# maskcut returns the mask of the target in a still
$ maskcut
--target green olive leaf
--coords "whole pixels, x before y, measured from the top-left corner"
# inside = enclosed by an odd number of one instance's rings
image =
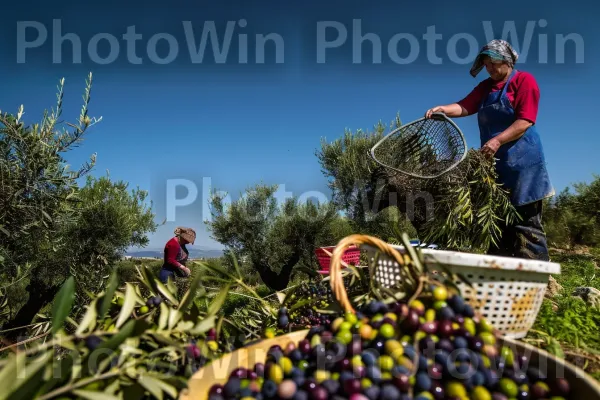
[[[75,390],[74,389],[73,394],[87,400],[119,400],[119,397],[117,396],[102,392],[87,390]]]
[[[110,279],[107,285],[105,293],[102,297],[102,301],[99,306],[98,313],[98,318],[104,318],[104,317],[110,308],[113,297],[117,289],[119,282],[119,277],[117,271],[114,271],[110,278]]]
[[[202,275],[199,273],[197,273],[191,283],[189,288],[182,298],[181,302],[178,307],[179,311],[186,312],[189,306],[193,303],[194,299],[198,296],[197,292],[201,282]],[[202,290],[201,296],[205,295],[205,290],[202,286],[201,290]]]
[[[179,302],[178,301],[173,294],[163,283],[156,279],[154,281],[156,285],[158,291],[168,300],[173,304],[173,305],[178,306]]]
[[[210,305],[208,309],[208,315],[216,315],[216,313],[220,310],[226,299],[229,293],[229,291],[231,284],[226,284],[221,290],[215,297],[213,301]]]
[[[171,308],[169,311],[168,324],[168,329],[173,329],[175,326],[181,319],[183,315],[178,309]]]
[[[62,286],[57,295],[54,302],[52,312],[52,334],[57,333],[62,327],[71,310],[72,307],[75,300],[75,284],[74,277],[70,276]]]
[[[165,392],[172,398],[177,398],[177,390],[172,386],[148,374],[141,374],[138,380],[139,383],[143,386],[155,397],[161,400],[163,396],[163,392]]]
[[[135,306],[138,297],[133,286],[128,282],[126,285],[126,290],[124,303],[121,309],[115,325],[118,328],[124,324],[131,316]]]
[[[87,330],[91,331],[95,328],[97,321],[98,315],[96,306],[97,306],[98,299],[94,299],[87,307],[87,310],[78,327],[75,333],[79,335],[83,333]]]
[[[211,315],[202,320],[198,322],[194,328],[189,331],[190,334],[195,335],[199,335],[204,333],[208,331],[215,326],[216,315]]]
[[[44,367],[51,367],[50,363],[54,355],[54,351],[50,350],[43,353],[25,365],[17,365],[17,373],[14,380],[9,383],[9,382],[2,381],[3,385],[7,384],[11,386],[10,391],[10,395],[6,399],[13,400],[11,399],[29,398],[34,395],[38,388],[42,386],[43,383]]]
[[[158,324],[158,330],[162,330],[166,329],[168,321],[169,313],[170,308],[162,302],[160,305],[160,312]]]

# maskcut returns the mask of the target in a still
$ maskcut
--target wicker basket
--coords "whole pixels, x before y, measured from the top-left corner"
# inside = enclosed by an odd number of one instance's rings
[[[219,359],[212,362],[194,374],[188,382],[188,389],[181,391],[180,400],[207,400],[210,388],[215,384],[224,384],[233,370],[240,367],[245,368],[251,368],[254,364],[259,362],[264,363],[268,350],[274,345],[278,345],[283,348],[291,342],[296,344],[306,337],[308,330],[303,330],[256,343],[230,353]],[[499,342],[505,344],[510,347],[522,351],[530,357],[530,365],[538,368],[549,376],[564,377],[571,385],[573,398],[589,400],[600,400],[600,387],[597,382],[580,369],[537,348],[517,341],[509,337],[500,337]],[[349,300],[342,278],[342,259],[345,249],[350,245],[358,245],[371,251],[380,250],[380,260],[384,256],[393,263],[400,264],[405,263],[404,250],[397,246],[393,246],[373,237],[362,235],[351,235],[340,241],[334,250],[331,259],[330,282],[334,296],[345,311],[356,313],[355,309]],[[434,251],[444,260],[444,253],[448,257],[452,254],[450,266],[457,265],[466,268],[482,268],[478,265],[472,265],[474,259],[468,256],[462,264],[458,261],[461,254]],[[554,273],[556,266],[545,262],[547,273]],[[486,257],[477,256],[476,259],[483,263]],[[526,264],[522,268],[532,268],[531,264]],[[501,267],[488,267],[494,271]],[[499,263],[508,261],[495,259]],[[502,331],[498,331],[497,335],[502,335]],[[383,276],[376,279],[387,279]],[[521,284],[515,281],[513,285]],[[481,314],[477,309],[476,313]],[[521,275],[517,275],[520,280]]]
[[[231,374],[235,369],[240,367],[250,369],[257,363],[264,363],[268,351],[273,345],[278,345],[284,348],[291,342],[296,344],[306,337],[308,330],[303,330],[261,341],[252,345],[247,346],[225,355],[221,358],[213,361],[195,373],[188,381],[188,388],[182,391],[179,398],[182,400],[207,400],[209,393],[211,387],[216,384],[225,384]]]
[[[459,278],[455,281],[465,299],[481,314],[493,324],[503,335],[517,339],[525,337],[534,323],[544,298],[550,274],[561,274],[560,264],[531,260],[438,250],[421,249],[424,260],[430,270],[436,273],[443,273],[442,266],[452,273],[464,276],[473,285],[473,289]],[[391,287],[403,278],[400,269],[406,250],[403,246],[390,245],[378,239],[355,236],[354,241],[360,241],[369,261],[373,262],[375,254],[379,249],[378,261],[373,279],[383,287]]]
[[[569,383],[572,392],[568,398],[586,400],[600,400],[600,383],[596,380],[587,374],[583,370],[564,360],[556,357],[545,351],[517,340],[506,337],[502,337],[497,341],[500,346],[504,345],[510,348],[514,351],[518,351],[529,356],[530,360],[529,365],[537,368],[548,377],[565,378]]]
[[[188,382],[188,389],[183,390],[180,395],[179,400],[207,400],[210,389],[214,384],[224,384],[233,370],[239,367],[250,368],[257,362],[264,362],[267,350],[274,345],[279,345],[283,348],[291,342],[296,344],[306,337],[308,330],[304,330],[281,336],[273,339],[265,340],[255,345],[240,349],[223,357],[196,373]],[[548,376],[553,376],[566,379],[571,387],[573,399],[592,400],[600,400],[600,384],[581,369],[540,349],[513,339],[504,337],[499,339],[499,344],[529,355],[530,359],[530,366],[537,367],[540,371]]]

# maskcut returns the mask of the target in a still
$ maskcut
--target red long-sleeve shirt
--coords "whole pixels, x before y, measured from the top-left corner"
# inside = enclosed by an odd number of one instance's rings
[[[179,268],[183,265],[177,261],[177,258],[181,247],[179,242],[176,237],[174,237],[168,241],[165,246],[164,251],[164,260],[165,266],[168,265],[172,266],[174,268]]]
[[[523,119],[535,124],[538,112],[540,93],[538,85],[532,74],[522,71],[517,71],[507,88],[506,94],[515,112],[516,119]],[[489,78],[479,83],[466,97],[457,103],[464,107],[470,115],[477,113],[481,103],[490,92],[502,90],[505,82],[495,82]]]

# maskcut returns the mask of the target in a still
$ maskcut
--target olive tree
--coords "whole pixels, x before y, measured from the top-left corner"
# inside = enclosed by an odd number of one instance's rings
[[[311,202],[300,203],[297,198],[289,198],[279,204],[276,197],[277,186],[257,185],[246,190],[245,195],[230,204],[225,204],[223,195],[214,194],[210,200],[212,220],[206,222],[213,238],[225,246],[229,253],[242,260],[246,260],[252,268],[259,274],[262,281],[272,290],[284,290],[288,285],[295,267],[305,267],[313,270],[316,262],[314,251],[316,247],[336,244],[339,240],[351,232],[350,227],[338,213],[333,203],[315,204]]]
[[[99,291],[111,271],[113,263],[129,245],[143,245],[147,242],[146,233],[156,228],[149,207],[145,203],[146,193],[137,189],[129,193],[125,182],[113,182],[108,178],[94,179],[88,175],[95,163],[95,155],[78,170],[71,171],[64,157],[65,153],[77,147],[90,127],[100,121],[88,116],[92,77],[90,73],[83,98],[84,103],[77,123],[59,127],[62,107],[64,80],[59,83],[56,109],[44,113],[41,123],[30,125],[24,124],[22,105],[16,115],[0,113],[0,276],[5,284],[0,293],[6,299],[1,314],[5,321],[3,329],[11,329],[10,336],[15,337],[24,333],[23,329],[14,329],[30,324],[39,312],[49,304],[68,277],[77,276],[80,305],[87,303],[86,293]],[[86,184],[81,188],[77,180],[87,176]]]

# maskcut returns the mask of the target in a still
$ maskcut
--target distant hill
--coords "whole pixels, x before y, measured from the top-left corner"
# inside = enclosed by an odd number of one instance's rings
[[[223,250],[207,249],[189,249],[190,255],[189,253],[190,258],[217,258],[223,256]],[[136,250],[128,251],[125,255],[133,257],[142,257],[163,258],[163,250],[145,249],[147,250]]]

